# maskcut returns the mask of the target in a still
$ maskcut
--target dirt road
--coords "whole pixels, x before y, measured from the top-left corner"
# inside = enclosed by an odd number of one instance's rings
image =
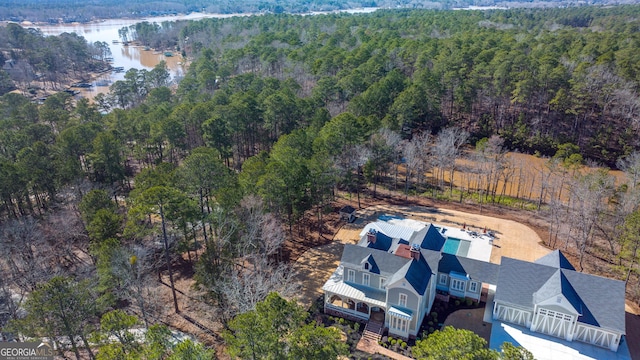
[[[359,234],[366,224],[375,220],[378,216],[383,214],[396,215],[427,222],[431,222],[448,226],[474,228],[480,231],[485,229],[495,231],[497,235],[491,257],[491,262],[500,263],[501,256],[506,256],[531,261],[547,254],[550,250],[540,245],[541,240],[537,233],[532,229],[515,221],[435,207],[410,206],[377,205],[358,211],[358,220],[353,224],[346,224],[338,230],[331,243],[310,249],[299,257],[293,267],[297,270],[302,289],[300,302],[307,307],[322,294],[322,286],[339,264],[344,243],[356,243],[359,239]]]

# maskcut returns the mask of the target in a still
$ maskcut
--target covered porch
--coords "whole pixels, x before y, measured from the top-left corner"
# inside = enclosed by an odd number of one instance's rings
[[[364,301],[355,300],[349,297],[338,295],[340,294],[329,294],[325,293],[325,300],[324,305],[325,313],[347,318],[354,320],[375,321],[384,324],[385,314],[386,312],[384,308]]]
[[[342,282],[342,274],[343,270],[340,266],[323,287],[325,296],[324,301],[324,307],[325,313],[347,318],[351,318],[354,320],[367,321],[372,320],[384,324],[386,309],[386,292],[364,286]]]

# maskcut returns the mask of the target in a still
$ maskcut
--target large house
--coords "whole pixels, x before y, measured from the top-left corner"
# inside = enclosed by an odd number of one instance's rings
[[[378,321],[388,328],[390,334],[407,338],[417,335],[425,315],[429,313],[437,293],[447,294],[480,301],[483,284],[496,284],[499,266],[489,263],[491,237],[477,235],[474,243],[467,231],[446,227],[441,227],[412,220],[387,217],[383,220],[368,224],[361,233],[361,241],[356,245],[345,245],[340,265],[323,287],[325,295],[325,312],[356,319]]]
[[[368,224],[360,234],[361,240],[355,245],[345,245],[340,265],[323,287],[325,296],[324,307],[326,313],[358,320],[380,323],[391,335],[407,338],[417,336],[424,317],[429,313],[437,295],[445,297],[451,296],[462,299],[484,300],[488,290],[495,291],[493,310],[494,319],[528,327],[532,331],[555,336],[570,341],[577,340],[616,351],[625,330],[624,320],[624,282],[577,272],[558,250],[532,263],[504,257],[500,265],[489,263],[493,237],[462,229],[424,223],[413,220],[384,216],[379,221]]]

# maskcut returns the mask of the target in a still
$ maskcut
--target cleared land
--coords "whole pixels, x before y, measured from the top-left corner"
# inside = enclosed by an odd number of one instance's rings
[[[529,227],[515,221],[435,207],[409,206],[375,205],[362,210],[358,211],[358,220],[352,224],[345,224],[335,235],[331,243],[310,249],[299,257],[294,266],[297,272],[302,287],[300,303],[309,307],[313,301],[322,295],[322,286],[340,263],[343,245],[349,243],[356,243],[359,239],[359,234],[366,224],[376,219],[383,214],[396,215],[417,220],[450,226],[459,227],[465,226],[481,232],[486,229],[495,231],[497,235],[491,257],[491,262],[500,263],[501,255],[531,261],[547,254],[550,250],[540,245],[541,240],[537,233]]]
[[[298,279],[302,285],[299,302],[308,308],[316,298],[322,295],[322,286],[339,264],[344,243],[356,243],[359,239],[359,234],[367,223],[373,221],[383,214],[397,215],[422,221],[450,226],[469,227],[482,231],[486,229],[495,231],[497,235],[490,261],[494,263],[499,263],[502,256],[510,257],[523,260],[532,261],[552,251],[541,245],[542,241],[539,233],[545,236],[543,227],[534,221],[536,229],[513,220],[430,206],[374,205],[358,211],[358,220],[352,224],[344,224],[335,234],[332,242],[308,250],[300,255],[294,265]],[[637,339],[640,332],[640,309],[627,301],[626,315],[627,339]],[[630,351],[634,359],[640,359],[640,343],[633,341],[629,341]],[[482,310],[478,310],[478,321],[474,322],[473,326],[482,326]],[[457,316],[464,318],[460,322],[469,322],[467,316],[468,310],[464,310]],[[507,211],[506,216],[513,219],[513,214]]]

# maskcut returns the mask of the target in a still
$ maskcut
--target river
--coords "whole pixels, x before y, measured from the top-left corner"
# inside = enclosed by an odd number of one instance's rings
[[[92,87],[79,89],[82,96],[92,99],[97,93],[108,93],[108,85],[118,80],[122,80],[126,71],[133,68],[150,70],[164,59],[173,80],[178,79],[186,73],[187,69],[186,61],[179,54],[174,52],[172,56],[165,56],[163,51],[147,50],[142,46],[124,45],[119,41],[118,30],[144,21],[160,23],[165,21],[196,20],[207,18],[226,18],[238,16],[249,16],[257,14],[226,14],[192,13],[187,15],[156,17],[141,19],[112,19],[89,23],[58,24],[54,25],[35,25],[28,23],[20,24],[25,27],[34,27],[38,29],[45,35],[59,35],[63,33],[75,33],[83,37],[90,43],[101,41],[105,42],[109,45],[113,59],[112,67],[122,67],[125,71],[108,73],[97,78],[92,83]],[[342,11],[349,13],[370,13],[378,8],[361,8]],[[307,15],[315,15],[328,14],[333,12],[314,12]]]

